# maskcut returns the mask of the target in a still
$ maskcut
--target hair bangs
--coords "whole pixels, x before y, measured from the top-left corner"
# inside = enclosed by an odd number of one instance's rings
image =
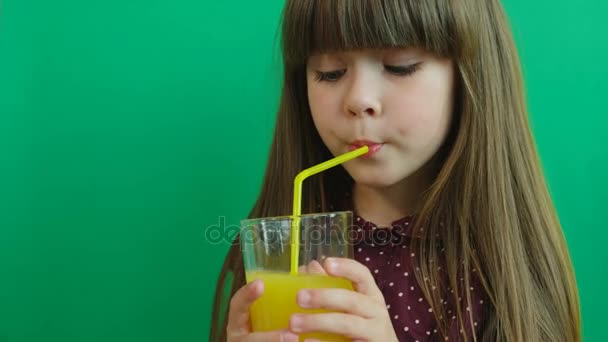
[[[453,51],[450,42],[454,41],[450,36],[450,9],[445,0],[373,0],[289,0],[286,6],[283,27],[283,55],[286,66],[303,65],[311,54],[336,51],[381,48],[389,48],[420,47],[442,56],[451,56]]]

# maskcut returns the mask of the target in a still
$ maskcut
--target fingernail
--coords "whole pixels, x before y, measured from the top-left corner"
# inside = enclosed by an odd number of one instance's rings
[[[301,307],[305,308],[309,307],[310,302],[311,300],[311,296],[308,290],[302,290],[298,292],[297,299],[298,303]]]
[[[290,319],[290,329],[295,332],[302,332],[301,326],[303,318],[299,315],[292,315]]]
[[[263,288],[263,284],[262,280],[258,279],[256,280],[254,280],[251,284],[251,290],[256,294],[260,293],[261,292]]]
[[[281,342],[298,342],[299,339],[297,335],[290,332],[286,332],[281,335]]]

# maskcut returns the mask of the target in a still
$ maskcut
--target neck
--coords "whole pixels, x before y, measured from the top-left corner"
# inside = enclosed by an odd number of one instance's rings
[[[421,169],[408,177],[393,185],[384,187],[372,186],[358,183],[354,183],[352,192],[354,209],[358,214],[366,220],[372,222],[381,227],[390,227],[393,222],[406,216],[414,214],[420,209],[422,194],[432,183],[432,179],[428,173]]]

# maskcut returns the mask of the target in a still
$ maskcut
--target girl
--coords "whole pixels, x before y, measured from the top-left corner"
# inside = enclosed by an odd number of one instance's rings
[[[210,341],[297,341],[297,333],[319,331],[342,334],[356,341],[409,341],[438,340],[491,341],[581,341],[579,303],[574,274],[567,247],[545,183],[528,122],[520,64],[500,0],[344,0],[287,0],[283,13],[282,32],[284,82],[274,138],[261,193],[249,217],[281,216],[290,213],[292,180],[300,170],[362,145],[369,145],[371,153],[305,181],[303,212],[354,210],[360,231],[379,237],[378,232],[390,233],[390,243],[362,242],[355,246],[355,260],[332,259],[322,265],[325,272],[352,280],[357,291],[323,290],[299,292],[297,299],[301,307],[333,309],[342,313],[291,316],[289,330],[266,333],[250,333],[248,306],[263,294],[263,284],[257,281],[245,286],[242,258],[237,237],[225,261],[217,284]]]

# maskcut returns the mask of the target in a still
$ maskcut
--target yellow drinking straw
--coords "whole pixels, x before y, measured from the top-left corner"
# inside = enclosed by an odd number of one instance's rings
[[[326,170],[333,167],[365,154],[369,151],[369,146],[363,146],[357,149],[341,155],[309,168],[302,171],[294,178],[294,194],[291,233],[291,275],[297,275],[298,271],[299,250],[300,240],[300,226],[301,204],[301,200],[302,184],[304,180],[310,176]]]

